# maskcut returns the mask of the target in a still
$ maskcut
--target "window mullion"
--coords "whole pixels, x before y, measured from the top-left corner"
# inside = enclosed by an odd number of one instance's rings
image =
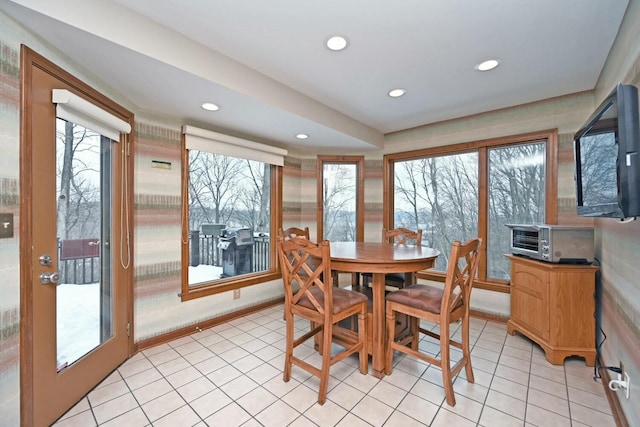
[[[487,147],[481,147],[478,151],[478,212],[478,236],[483,240],[482,251],[482,255],[478,267],[478,278],[481,280],[487,280],[487,256],[488,228],[489,221],[488,216],[488,208],[489,172],[488,151]]]

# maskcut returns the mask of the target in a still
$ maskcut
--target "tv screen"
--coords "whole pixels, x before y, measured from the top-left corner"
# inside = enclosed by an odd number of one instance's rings
[[[610,205],[612,210],[616,208],[618,195],[616,166],[618,155],[618,147],[616,139],[617,115],[617,109],[614,103],[609,103],[596,124],[592,127],[580,139],[579,161],[581,178],[580,204],[586,211],[590,207],[598,207],[604,205]]]
[[[584,216],[626,218],[640,215],[640,176],[638,160],[638,151],[640,147],[640,121],[638,115],[638,91],[633,85],[618,85],[614,91],[605,99],[588,120],[586,124],[576,135],[574,141],[576,168],[575,172],[577,195],[577,214]]]

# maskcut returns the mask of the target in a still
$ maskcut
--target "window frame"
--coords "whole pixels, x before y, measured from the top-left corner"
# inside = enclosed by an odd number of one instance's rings
[[[383,186],[384,190],[383,201],[383,223],[387,229],[393,228],[394,212],[394,170],[395,162],[418,159],[426,157],[474,152],[478,152],[478,233],[485,243],[482,248],[480,263],[478,267],[478,277],[474,284],[475,288],[507,293],[511,292],[508,280],[487,279],[487,250],[486,243],[488,239],[488,212],[489,166],[488,155],[489,149],[544,141],[546,145],[545,168],[545,223],[550,224],[557,224],[557,179],[558,133],[557,129],[552,129],[534,132],[449,145],[388,154],[383,156]],[[426,271],[417,273],[419,278],[443,282],[445,277],[445,273]]]
[[[282,191],[283,167],[270,164],[270,197],[271,205],[270,228],[271,243],[269,252],[271,261],[270,269],[265,271],[247,274],[200,283],[194,286],[189,286],[188,274],[189,256],[189,205],[188,201],[189,193],[189,151],[185,144],[185,136],[183,132],[181,151],[182,182],[181,195],[181,216],[182,220],[181,229],[181,292],[179,296],[182,302],[198,298],[239,289],[245,287],[276,280],[281,278],[280,268],[277,262],[275,239],[278,229],[282,223]]]
[[[356,166],[356,241],[364,241],[364,173],[365,167],[364,156],[317,156],[317,204],[318,208],[317,221],[317,241],[323,240],[324,216],[324,202],[323,198],[324,190],[324,164],[352,164]]]

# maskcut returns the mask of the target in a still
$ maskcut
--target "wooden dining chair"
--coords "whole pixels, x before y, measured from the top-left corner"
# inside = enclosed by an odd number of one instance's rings
[[[482,240],[477,237],[463,244],[456,240],[452,245],[444,288],[427,285],[413,285],[386,295],[386,308],[387,342],[385,360],[385,374],[392,374],[393,352],[398,351],[425,361],[441,368],[447,403],[455,407],[455,398],[453,388],[453,378],[465,367],[467,381],[473,384],[474,380],[469,347],[469,309],[470,297],[478,265]],[[440,359],[419,351],[419,336],[420,332],[440,341]],[[399,341],[394,340],[397,312],[410,316],[412,334]],[[450,339],[450,324],[461,319],[462,335],[461,342]],[[440,325],[439,334],[420,327],[420,318]],[[451,367],[450,357],[451,345],[462,350],[462,358]]]
[[[405,244],[412,244],[420,246],[422,242],[422,229],[415,231],[402,227],[389,230],[385,228],[382,228],[382,243]],[[394,288],[401,288],[413,284],[413,283],[406,284],[405,274],[401,273],[390,273],[385,275],[385,285]],[[372,273],[363,273],[363,286],[370,286],[372,279]]]
[[[359,293],[337,288],[330,283],[324,283],[323,278],[331,277],[330,246],[328,240],[317,244],[305,239],[298,238],[286,239],[280,234],[277,238],[279,260],[282,271],[285,295],[286,345],[284,374],[283,378],[285,382],[290,381],[292,366],[296,365],[320,379],[318,402],[321,406],[325,402],[329,378],[330,366],[359,351],[360,373],[368,374],[368,356],[366,327],[367,297]],[[316,367],[294,355],[295,348],[318,335],[320,339],[319,349],[322,357],[321,368]],[[335,323],[355,315],[358,319],[358,331],[347,334],[342,338],[334,337],[333,331]],[[298,337],[294,337],[294,315],[312,321],[312,329]],[[345,348],[332,355],[332,342]],[[299,290],[294,293],[294,282]]]
[[[286,229],[280,229],[278,234],[282,235],[287,239],[298,237],[304,238],[308,240],[310,239],[309,228],[304,226],[304,229],[296,227],[290,227]]]

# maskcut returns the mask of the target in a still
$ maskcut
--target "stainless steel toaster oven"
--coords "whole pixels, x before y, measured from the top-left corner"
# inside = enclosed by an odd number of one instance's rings
[[[510,250],[512,254],[526,256],[538,260],[555,263],[588,264],[593,262],[595,253],[594,248],[594,231],[592,227],[585,227],[542,224],[544,225],[506,224],[510,229]]]

